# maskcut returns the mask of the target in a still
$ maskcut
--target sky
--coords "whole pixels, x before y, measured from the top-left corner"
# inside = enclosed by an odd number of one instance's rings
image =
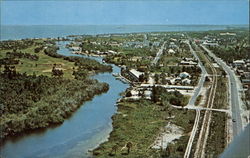
[[[249,24],[249,0],[216,0],[218,1],[210,0],[168,0],[154,1],[148,0],[144,1],[134,0],[120,1],[122,0],[115,1],[109,0],[75,1],[69,0],[59,1],[53,0],[47,1],[41,0],[36,1],[28,0],[30,1],[4,0],[1,2],[1,25],[130,25],[151,24],[172,25],[183,24],[181,25],[194,24],[225,25],[232,24]]]

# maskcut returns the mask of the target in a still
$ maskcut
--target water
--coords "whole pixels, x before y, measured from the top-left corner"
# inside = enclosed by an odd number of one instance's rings
[[[197,31],[218,30],[222,30],[235,27],[239,27],[239,26],[234,26],[218,25],[71,25],[73,26],[67,25],[40,25],[22,26],[14,25],[12,26],[1,26],[1,40],[15,39],[34,38],[60,37],[71,35],[81,35],[85,34],[94,35],[98,34],[119,33],[123,33],[146,32],[154,32],[175,31]],[[241,28],[246,26],[240,26]]]
[[[115,104],[118,98],[120,98],[119,93],[123,92],[128,86],[128,85],[121,82],[113,77],[111,73],[101,73],[93,77],[101,82],[105,82],[109,84],[110,88],[108,92],[95,97],[92,101],[85,102],[83,106],[82,106],[74,113],[72,117],[66,120],[62,125],[52,128],[46,129],[48,130],[29,133],[14,139],[7,140],[1,148],[1,156],[4,158],[55,158],[57,157],[62,158],[67,158],[72,157],[81,158],[88,157],[87,151],[94,148],[101,142],[107,139],[108,135],[112,130],[112,123],[111,116],[116,112],[116,108]],[[59,53],[65,55],[74,55],[69,53],[68,49],[62,47],[67,43],[61,41]],[[120,68],[112,64],[113,68],[113,73],[116,73],[120,72]],[[101,62],[101,58],[90,57],[96,60]]]

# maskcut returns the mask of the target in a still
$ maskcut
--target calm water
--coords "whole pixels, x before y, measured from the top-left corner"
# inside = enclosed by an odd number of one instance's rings
[[[61,125],[54,128],[49,128],[46,130],[41,132],[41,131],[31,133],[13,140],[8,140],[1,148],[1,156],[4,158],[50,158],[55,157],[66,158],[70,158],[74,157],[78,158],[88,157],[87,151],[97,146],[101,142],[107,139],[108,136],[112,129],[112,123],[111,116],[115,113],[116,109],[115,103],[119,97],[120,99],[119,93],[123,92],[128,86],[117,80],[113,77],[111,73],[104,73],[93,76],[97,79],[101,82],[105,82],[109,84],[110,88],[108,92],[95,97],[92,101],[88,101],[75,112],[72,117],[67,120]],[[68,50],[61,46],[59,53],[66,55],[71,55]],[[121,69],[118,67],[113,65],[113,73],[118,73]],[[93,58],[99,61],[102,59],[100,58]]]
[[[87,34],[94,35],[98,34],[117,33],[122,33],[145,32],[151,32],[174,31],[199,31],[216,30],[220,30],[230,28],[233,26],[217,25],[124,25],[118,26],[120,25],[76,25],[72,26],[68,25],[67,26],[63,25],[59,26],[51,25],[44,25],[22,26],[17,26],[13,25],[15,26],[1,26],[1,40],[15,39],[34,38],[58,37],[60,37],[70,35],[80,35]]]

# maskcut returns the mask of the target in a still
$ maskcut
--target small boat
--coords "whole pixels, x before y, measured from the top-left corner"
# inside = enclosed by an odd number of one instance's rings
[[[120,75],[117,73],[112,73],[113,76],[118,78]]]

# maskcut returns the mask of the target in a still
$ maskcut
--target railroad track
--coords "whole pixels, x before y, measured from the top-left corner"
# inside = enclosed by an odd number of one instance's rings
[[[207,139],[209,133],[209,129],[211,120],[212,111],[208,110],[206,110],[204,116],[201,128],[199,135],[199,137],[196,146],[194,156],[194,158],[204,158],[205,156],[205,151]],[[212,71],[212,85],[210,90],[208,99],[207,104],[207,108],[211,108],[212,110],[214,101],[217,85],[217,72],[216,70],[211,63],[208,58],[207,58],[205,54],[204,56],[208,64]]]

